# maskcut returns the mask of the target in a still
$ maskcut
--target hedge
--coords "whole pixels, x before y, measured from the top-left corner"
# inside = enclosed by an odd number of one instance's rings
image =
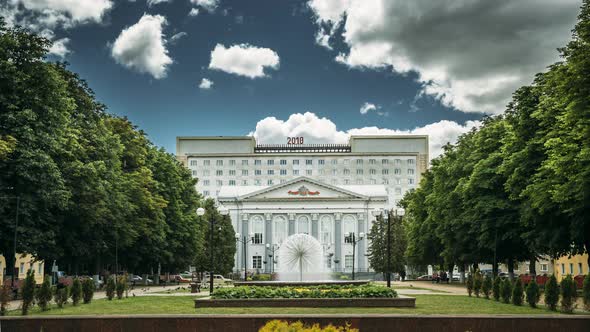
[[[214,299],[238,299],[261,298],[392,298],[397,297],[397,293],[393,289],[381,286],[367,285],[356,286],[338,285],[321,285],[319,286],[297,287],[248,286],[242,286],[216,289],[211,297]]]

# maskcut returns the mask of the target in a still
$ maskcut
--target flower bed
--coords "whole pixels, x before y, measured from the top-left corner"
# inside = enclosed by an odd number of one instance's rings
[[[292,299],[315,298],[394,298],[398,295],[393,289],[381,286],[367,285],[358,286],[340,285],[318,285],[320,286],[298,287],[241,286],[230,288],[224,288],[215,290],[212,296],[213,299]]]

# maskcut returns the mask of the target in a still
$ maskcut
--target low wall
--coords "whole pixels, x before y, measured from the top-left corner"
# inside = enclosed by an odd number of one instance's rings
[[[37,332],[41,331],[48,332],[74,331],[97,332],[142,331],[154,332],[167,331],[228,331],[255,332],[269,320],[276,319],[291,321],[301,321],[307,324],[319,323],[323,326],[330,324],[341,325],[348,323],[362,332],[373,331],[435,332],[448,331],[466,331],[489,332],[493,331],[512,332],[528,331],[541,332],[545,331],[556,332],[587,332],[590,325],[590,316],[445,316],[423,315],[378,315],[374,314],[356,315],[345,315],[180,315],[94,316],[0,317],[0,332]]]
[[[415,298],[407,297],[401,297],[397,298],[284,298],[256,299],[195,299],[195,308],[224,307],[309,307],[315,308],[320,307],[404,307],[415,308]]]
[[[235,281],[233,286],[273,286],[277,287],[294,286],[308,286],[331,285],[362,285],[367,284],[371,282],[371,280],[328,280],[326,281],[245,281]]]

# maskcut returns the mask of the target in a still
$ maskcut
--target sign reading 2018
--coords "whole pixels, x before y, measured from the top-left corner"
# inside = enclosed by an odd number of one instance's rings
[[[287,144],[290,145],[303,145],[304,143],[304,137],[288,137],[287,140]]]

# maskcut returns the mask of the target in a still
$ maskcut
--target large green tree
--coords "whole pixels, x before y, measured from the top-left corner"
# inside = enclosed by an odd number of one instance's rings
[[[406,234],[402,225],[402,217],[396,216],[392,212],[388,210],[388,222],[382,216],[378,216],[374,222],[368,235],[370,241],[370,245],[368,249],[368,257],[371,268],[378,272],[386,273],[388,258],[390,263],[390,272],[405,274],[405,267],[407,264],[405,253],[407,246],[407,241]],[[389,233],[390,237],[390,255],[388,256],[388,239],[387,234]]]

